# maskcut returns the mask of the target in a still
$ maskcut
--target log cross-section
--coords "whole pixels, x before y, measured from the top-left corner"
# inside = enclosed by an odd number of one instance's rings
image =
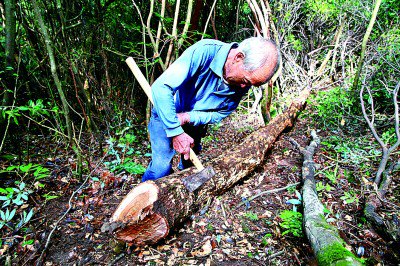
[[[219,156],[206,164],[215,170],[215,175],[192,193],[188,190],[182,180],[196,171],[193,167],[157,180],[144,182],[135,187],[124,199],[118,207],[110,221],[110,225],[117,224],[115,232],[116,238],[138,246],[155,243],[166,236],[172,228],[186,219],[211,197],[218,195],[229,189],[237,182],[251,173],[264,159],[267,152],[275,141],[285,128],[292,127],[299,111],[304,108],[306,100],[310,94],[310,90],[306,89],[292,103],[286,111],[276,117],[266,126],[254,132],[244,139],[244,141],[232,149],[224,152]]]

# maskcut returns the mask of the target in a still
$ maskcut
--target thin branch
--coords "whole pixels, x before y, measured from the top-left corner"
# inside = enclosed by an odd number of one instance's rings
[[[176,3],[175,9],[175,13],[174,18],[172,31],[171,38],[167,54],[165,62],[165,66],[167,67],[170,65],[172,56],[173,47],[177,37],[177,25],[179,17],[180,0],[177,0]]]
[[[180,49],[183,43],[184,39],[185,38],[189,28],[190,24],[191,16],[193,5],[193,0],[189,0],[187,11],[187,17],[186,15],[185,25],[182,31],[181,37],[180,38],[178,42],[178,50]]]
[[[206,33],[206,32],[208,25],[209,22],[214,9],[216,4],[217,0],[214,0],[212,7],[210,11],[210,13],[207,19],[206,24],[204,28],[203,35],[202,33],[202,38],[200,39],[203,39]]]
[[[399,110],[398,103],[397,99],[400,86],[400,81],[399,81],[396,86],[393,92],[393,101],[395,112],[394,111],[395,125],[395,130],[397,138],[397,142],[392,146],[389,148],[388,152],[390,153],[396,149],[400,144],[400,138],[399,119]]]
[[[246,202],[242,202],[235,208],[237,208],[245,204],[246,203],[251,201],[263,195],[279,192],[285,190],[289,189],[288,188],[296,186],[300,184],[300,182],[296,182],[288,185],[282,188],[272,189],[273,190],[264,191],[251,197],[246,200]]]
[[[79,188],[74,191],[71,195],[68,202],[68,208],[60,218],[53,224],[53,228],[49,234],[44,248],[42,251],[40,256],[37,261],[40,262],[41,262],[42,258],[50,243],[50,242],[52,235],[57,228],[58,225],[64,218],[69,212],[72,208],[72,200],[77,192],[81,190],[95,171],[103,161],[106,156],[106,154],[98,163],[88,176],[86,178],[83,183],[79,186]]]

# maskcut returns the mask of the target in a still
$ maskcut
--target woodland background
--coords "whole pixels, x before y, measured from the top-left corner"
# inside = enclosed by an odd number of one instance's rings
[[[322,150],[329,159],[320,174],[324,179],[317,183],[317,191],[327,199],[335,197],[346,204],[356,204],[361,218],[353,222],[356,227],[374,228],[389,246],[399,244],[399,147],[400,141],[398,108],[400,80],[400,2],[395,0],[371,1],[358,0],[276,1],[252,0],[219,1],[203,0],[152,0],[148,1],[104,0],[87,1],[43,0],[22,1],[0,0],[0,101],[0,166],[0,227],[2,234],[0,242],[1,259],[8,263],[42,259],[50,241],[46,242],[51,226],[41,218],[52,202],[81,191],[87,181],[103,196],[112,185],[98,173],[100,168],[109,172],[113,177],[140,176],[149,159],[146,125],[150,106],[145,95],[124,61],[129,55],[134,58],[151,84],[189,45],[203,38],[212,38],[227,42],[240,41],[248,37],[259,35],[276,40],[282,54],[282,66],[272,84],[252,89],[237,111],[241,115],[255,118],[261,126],[285,110],[293,99],[305,88],[313,90],[308,102],[308,111],[300,116],[308,121],[307,128],[316,128],[323,137]],[[355,187],[341,188],[342,193],[335,196],[340,177],[346,180]],[[215,137],[220,126],[216,125],[206,139],[210,143],[220,141]],[[64,178],[73,186],[61,190],[53,184]],[[371,252],[372,264],[381,259],[379,252]],[[398,260],[398,254],[389,256],[388,263]],[[296,226],[287,228],[295,238]],[[256,129],[249,123],[242,131]],[[369,206],[373,208],[372,214],[362,211]],[[353,246],[354,253],[366,253]],[[292,200],[289,207],[299,204]],[[257,105],[262,93],[264,99]],[[246,212],[249,219],[255,217]]]

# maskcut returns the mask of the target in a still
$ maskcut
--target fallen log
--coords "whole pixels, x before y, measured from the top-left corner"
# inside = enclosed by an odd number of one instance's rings
[[[302,170],[303,185],[302,192],[304,214],[303,215],[303,222],[305,231],[308,239],[311,245],[315,255],[318,261],[318,265],[357,265],[364,265],[350,250],[346,249],[346,243],[340,238],[338,230],[333,226],[327,223],[324,216],[324,207],[319,200],[317,195],[314,176],[315,170],[315,165],[313,160],[313,156],[316,148],[319,144],[319,139],[315,131],[312,131],[311,134],[313,139],[309,146],[305,148],[301,147],[297,142],[290,138],[290,142],[298,148],[303,155],[304,159]]]
[[[388,246],[393,252],[394,262],[399,263],[400,261],[400,252],[398,248],[400,245],[400,228],[399,224],[396,220],[399,215],[399,211],[398,207],[387,199],[386,198],[386,194],[389,190],[390,184],[392,183],[392,179],[396,172],[400,170],[400,160],[396,163],[393,163],[383,172],[379,187],[374,183],[374,189],[370,188],[373,191],[367,196],[364,210],[364,214],[368,221],[379,235],[388,242]],[[393,219],[388,219],[389,216]]]
[[[299,112],[304,108],[306,100],[311,92],[307,89],[302,91],[298,97],[283,114],[277,116],[266,126],[246,137],[242,143],[230,150],[225,152],[207,163],[215,170],[215,176],[203,184],[193,192],[189,192],[183,181],[185,177],[192,175],[196,171],[193,167],[154,181],[147,181],[136,186],[122,201],[114,213],[109,223],[104,224],[101,231],[114,231],[115,237],[120,240],[139,246],[155,243],[169,234],[170,229],[184,221],[211,197],[218,195],[229,189],[240,180],[251,173],[264,159],[266,153],[285,128],[292,126]]]

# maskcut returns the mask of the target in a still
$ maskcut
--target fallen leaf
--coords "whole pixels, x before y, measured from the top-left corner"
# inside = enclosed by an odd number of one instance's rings
[[[212,250],[211,240],[207,240],[203,246],[198,250],[191,252],[191,255],[198,257],[203,257],[208,255],[211,254]]]
[[[347,215],[344,217],[347,221],[352,221],[353,220],[351,216]]]

